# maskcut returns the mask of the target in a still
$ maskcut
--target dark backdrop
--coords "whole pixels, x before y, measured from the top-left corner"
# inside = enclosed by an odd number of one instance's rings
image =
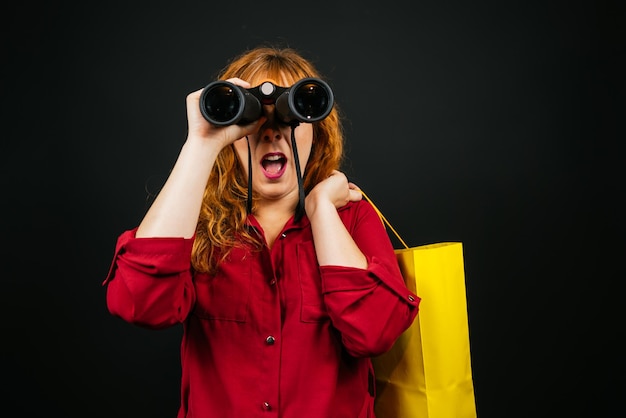
[[[2,370],[4,407],[19,411],[16,416],[111,417],[174,417],[178,406],[180,328],[146,332],[107,314],[101,283],[109,267],[117,234],[137,224],[174,161],[186,134],[185,94],[206,85],[233,55],[263,42],[277,42],[297,48],[317,64],[333,88],[346,120],[347,149],[346,173],[370,195],[410,245],[452,240],[464,242],[474,381],[479,418],[522,417],[605,417],[620,409],[624,389],[622,304],[624,208],[625,32],[624,3],[619,1],[478,1],[356,2],[203,2],[199,1],[103,2],[71,5],[61,1],[2,5],[2,176]]]

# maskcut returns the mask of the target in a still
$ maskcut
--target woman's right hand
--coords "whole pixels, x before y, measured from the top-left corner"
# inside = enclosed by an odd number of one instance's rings
[[[266,117],[262,116],[257,120],[247,125],[242,125],[216,126],[207,121],[203,116],[200,110],[200,99],[203,88],[189,94],[186,99],[188,126],[188,139],[194,139],[216,141],[222,148],[235,141],[248,135],[258,131],[260,127],[265,121]],[[247,82],[238,78],[232,78],[225,80],[245,88],[249,88],[252,86]]]

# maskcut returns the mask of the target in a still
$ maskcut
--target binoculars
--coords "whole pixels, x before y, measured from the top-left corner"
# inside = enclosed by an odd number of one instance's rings
[[[334,102],[334,95],[328,84],[319,78],[308,77],[300,80],[288,88],[275,85],[268,81],[248,90],[227,81],[220,80],[210,83],[203,89],[200,99],[200,109],[204,119],[217,126],[223,126],[235,124],[244,125],[259,119],[263,113],[262,105],[275,105],[275,117],[280,121],[287,124],[302,122],[311,123],[324,119],[331,112]]]

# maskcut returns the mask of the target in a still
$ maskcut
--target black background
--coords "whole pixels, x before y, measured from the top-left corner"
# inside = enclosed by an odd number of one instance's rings
[[[181,330],[151,331],[135,328],[107,314],[102,286],[118,234],[138,223],[175,160],[186,134],[185,95],[206,85],[234,54],[267,41],[295,47],[315,62],[332,87],[346,121],[348,159],[343,171],[367,192],[410,246],[442,241],[463,241],[476,400],[479,417],[608,417],[621,409],[624,387],[622,302],[624,213],[625,65],[626,30],[623,1],[477,1],[222,2],[180,1],[66,3],[58,1],[2,5],[2,125],[0,190],[2,195],[2,351],[3,405],[18,416],[109,417],[175,417],[179,399],[178,347]]]

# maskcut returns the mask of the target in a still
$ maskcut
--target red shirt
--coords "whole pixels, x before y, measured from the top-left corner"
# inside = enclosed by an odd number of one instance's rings
[[[400,334],[410,326],[418,312],[419,298],[405,287],[389,237],[380,219],[368,201],[358,201],[339,208],[339,215],[368,261],[368,269],[318,265],[309,221],[305,216],[299,223],[288,222],[272,248],[257,253],[236,247],[214,276],[191,273],[190,262],[193,239],[173,238],[135,238],[135,230],[126,231],[119,237],[111,269],[104,283],[107,287],[107,305],[110,312],[133,324],[156,329],[183,323],[181,401],[178,418],[240,418],[263,417],[292,418],[374,418],[374,377],[370,358],[388,350]],[[254,217],[249,216],[249,224],[264,233]]]

